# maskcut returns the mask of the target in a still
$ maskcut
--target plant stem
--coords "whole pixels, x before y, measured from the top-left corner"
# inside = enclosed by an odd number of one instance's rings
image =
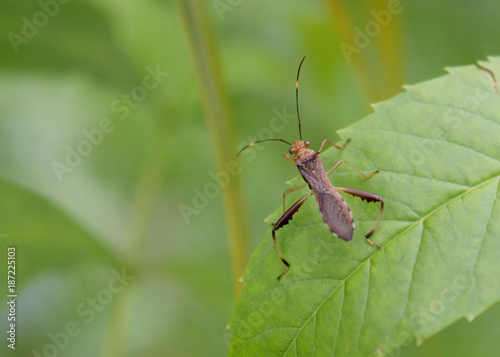
[[[230,161],[235,159],[236,150],[235,133],[225,88],[221,79],[219,65],[210,22],[205,1],[187,0],[176,0],[183,21],[186,34],[189,41],[204,108],[206,123],[208,127],[216,157],[218,171],[227,172],[226,166]],[[235,286],[235,296],[239,295],[241,284],[237,283],[243,273],[248,257],[248,229],[247,216],[243,202],[240,186],[240,181],[238,175],[232,175],[229,183],[222,191],[231,252],[233,271],[233,279]]]
[[[379,59],[382,76],[379,80],[383,83],[383,99],[393,96],[402,90],[402,86],[404,82],[402,64],[402,23],[403,16],[401,13],[391,14],[389,24],[381,30],[380,35],[376,38],[375,43],[377,47],[380,60]],[[373,5],[376,12],[387,10],[388,4],[387,0],[376,0]],[[400,5],[404,12],[403,5]]]
[[[382,97],[375,77],[373,73],[370,69],[370,63],[365,51],[361,50],[361,53],[355,53],[349,57],[355,73],[366,98],[370,102],[374,102],[379,101]],[[348,11],[341,0],[325,0],[332,20],[332,23],[338,34],[342,43],[352,45],[355,35],[353,22]]]
[[[401,13],[391,14],[389,21],[385,26],[379,23],[380,33],[372,38],[366,34],[369,41],[367,47],[358,48],[354,42],[356,34],[354,30],[356,27],[348,8],[342,0],[325,0],[334,27],[341,41],[341,45],[352,46],[356,48],[356,52],[352,52],[346,59],[352,65],[358,81],[367,100],[371,103],[377,102],[394,95],[401,90],[403,79],[401,64]],[[382,10],[389,14],[386,1],[376,0],[367,4],[377,13]],[[361,32],[365,31],[366,23],[376,21],[371,14],[367,12],[360,14],[367,22],[363,25],[358,27]],[[369,46],[375,46],[377,51],[369,50]]]

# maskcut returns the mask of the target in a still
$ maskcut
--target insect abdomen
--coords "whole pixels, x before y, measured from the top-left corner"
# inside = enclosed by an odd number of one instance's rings
[[[321,214],[324,222],[333,234],[342,239],[348,241],[352,240],[354,229],[354,220],[349,208],[341,196],[332,188],[331,190],[323,191],[320,195],[316,195]]]

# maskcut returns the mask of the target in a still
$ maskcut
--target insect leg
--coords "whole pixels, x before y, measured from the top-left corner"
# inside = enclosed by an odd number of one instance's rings
[[[288,155],[284,153],[282,153],[283,156],[288,159],[291,163],[295,165],[295,161]]]
[[[298,190],[305,187],[308,184],[304,184],[297,187],[286,190],[283,194],[283,211],[285,214],[285,206],[286,208],[285,201],[285,196],[290,193]]]
[[[340,164],[345,162],[358,172],[361,175],[366,179],[371,177],[380,171],[378,170],[377,170],[368,175],[363,174],[360,170],[346,160],[344,159],[343,159],[339,161],[327,172],[327,176],[329,174],[337,168]]]
[[[341,191],[360,198],[365,200],[368,202],[380,202],[381,205],[378,219],[373,229],[369,233],[365,235],[365,237],[368,243],[377,248],[380,249],[380,247],[369,239],[372,234],[374,233],[380,222],[382,215],[384,207],[384,201],[378,196],[374,194],[364,191],[356,189],[339,187],[335,187],[336,190]]]
[[[278,255],[286,267],[285,269],[277,279],[279,280],[288,270],[290,265],[284,258],[279,251],[275,234],[276,230],[277,230],[287,224],[292,217],[298,210],[306,200],[309,197],[314,193],[312,191],[304,196],[293,205],[285,212],[274,226],[272,232],[272,236],[274,244],[276,250]]]
[[[326,139],[324,139],[320,147],[317,152],[319,154],[322,150],[326,142],[327,142],[339,150],[343,149],[346,145],[351,139],[347,139],[340,147],[330,141]]]

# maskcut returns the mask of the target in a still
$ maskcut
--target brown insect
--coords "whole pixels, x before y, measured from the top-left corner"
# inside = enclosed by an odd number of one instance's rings
[[[290,265],[280,253],[276,238],[276,231],[288,223],[293,216],[310,196],[314,194],[324,222],[334,235],[349,242],[352,238],[355,226],[353,217],[350,208],[337,191],[344,192],[351,195],[359,197],[369,202],[380,202],[381,206],[378,219],[374,227],[365,237],[368,243],[379,249],[381,248],[369,239],[379,225],[383,213],[384,203],[380,197],[371,193],[356,189],[340,187],[333,187],[328,179],[327,175],[334,171],[340,164],[346,163],[367,179],[379,172],[379,169],[366,176],[353,165],[344,159],[337,162],[329,171],[325,171],[323,164],[318,156],[327,142],[341,151],[350,140],[349,139],[339,147],[325,138],[317,152],[309,148],[310,142],[302,140],[301,125],[298,104],[298,87],[300,70],[305,56],[300,63],[298,70],[296,84],[296,100],[300,139],[291,144],[283,139],[270,139],[257,141],[250,144],[241,149],[238,155],[247,148],[259,143],[267,141],[281,141],[291,146],[288,152],[296,157],[293,159],[283,152],[283,156],[295,165],[298,169],[306,183],[300,186],[286,190],[283,194],[283,207],[284,213],[274,225],[272,232],[273,242],[278,255],[286,267],[277,279],[279,280],[289,269]],[[301,198],[286,211],[285,199],[286,195],[307,186],[312,190]]]

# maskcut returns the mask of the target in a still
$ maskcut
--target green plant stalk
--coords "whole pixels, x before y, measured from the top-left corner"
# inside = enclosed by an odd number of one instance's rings
[[[375,52],[369,52],[368,48],[362,49],[360,53],[356,53],[351,57],[353,69],[360,87],[364,95],[368,102],[373,103],[380,101],[384,98],[394,95],[400,91],[403,81],[401,65],[401,14],[392,14],[389,25],[382,27],[380,34],[371,40],[376,48]],[[342,0],[325,0],[334,27],[339,37],[340,41],[352,45],[355,36],[354,29],[356,25],[353,20],[348,8]],[[387,1],[378,0],[369,4],[376,12],[387,8]],[[374,61],[369,54],[378,54],[378,58]],[[363,17],[371,21],[370,14]]]
[[[226,171],[226,164],[231,160],[235,159],[236,147],[234,129],[226,92],[221,77],[217,57],[217,52],[213,38],[211,26],[205,2],[193,0],[177,0],[176,2],[183,21],[186,33],[190,46],[204,107],[206,123],[209,129],[219,171]],[[248,226],[245,209],[242,198],[240,181],[237,175],[232,175],[229,183],[222,191],[224,205],[231,252],[233,271],[233,280],[235,284],[235,296],[239,295],[241,284],[236,283],[242,275],[248,259]]]
[[[381,71],[383,77],[379,79],[383,86],[383,97],[386,98],[401,92],[402,84],[406,81],[403,74],[402,63],[403,42],[402,38],[403,16],[401,12],[400,14],[392,14],[390,22],[387,26],[382,28],[380,35],[374,41],[378,51]],[[375,0],[374,5],[375,11],[386,10],[388,5],[387,0]]]
[[[145,253],[148,241],[155,204],[162,186],[165,168],[172,151],[171,142],[168,134],[175,132],[176,122],[171,122],[164,119],[176,116],[176,108],[166,108],[162,107],[157,110],[159,120],[153,145],[141,171],[136,187],[130,226],[130,239],[131,245],[125,260],[122,264],[127,264],[127,271],[139,272],[144,269]],[[116,357],[123,356],[125,332],[129,327],[125,317],[126,305],[126,299],[129,289],[115,296],[116,303],[112,304],[111,311],[106,331],[106,336],[101,353],[102,357]]]
[[[119,357],[124,355],[125,345],[125,340],[124,336],[126,335],[125,330],[124,317],[126,309],[126,302],[122,295],[118,295],[113,303],[110,307],[109,319],[107,322],[106,331],[106,335],[100,351],[100,356],[105,357]]]
[[[368,102],[376,102],[382,100],[382,94],[377,84],[376,78],[370,68],[369,60],[365,51],[361,51],[361,53],[357,54],[352,57],[352,65],[358,81]],[[352,44],[353,39],[355,35],[353,30],[354,28],[354,24],[342,0],[325,0],[331,19],[332,24],[337,32],[341,42]]]
[[[168,138],[168,130],[165,130],[166,125],[159,125],[154,144],[143,167],[136,189],[133,209],[134,209],[130,227],[131,234],[130,238],[132,245],[131,247],[129,261],[136,267],[140,266],[141,262],[144,258],[144,253],[147,243],[156,201],[163,182],[163,174],[168,158],[171,147],[171,142]],[[172,130],[172,126],[168,129]]]

